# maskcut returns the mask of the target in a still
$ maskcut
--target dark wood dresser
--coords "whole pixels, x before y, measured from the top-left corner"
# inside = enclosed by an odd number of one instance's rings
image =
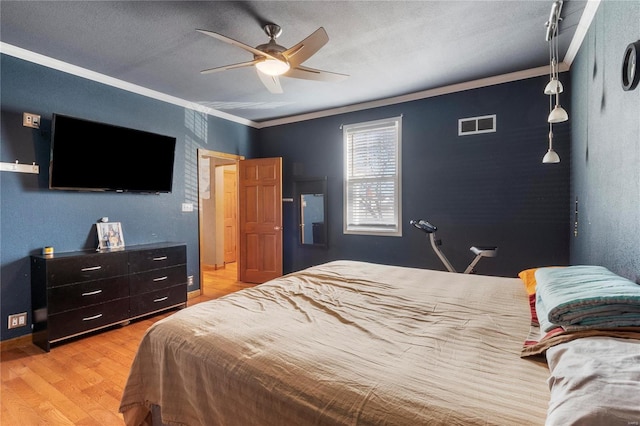
[[[130,246],[118,251],[83,251],[31,256],[31,274],[33,327],[32,342],[48,352],[54,343],[117,324],[124,324],[133,319],[173,308],[186,306],[187,290],[186,245],[179,243],[159,243],[153,244]]]

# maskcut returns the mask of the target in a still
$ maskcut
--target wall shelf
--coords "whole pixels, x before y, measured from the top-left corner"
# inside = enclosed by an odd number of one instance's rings
[[[24,173],[39,174],[39,166],[35,164],[35,162],[30,165],[24,164],[19,164],[17,159],[15,163],[0,162],[0,171],[6,171],[13,172]]]

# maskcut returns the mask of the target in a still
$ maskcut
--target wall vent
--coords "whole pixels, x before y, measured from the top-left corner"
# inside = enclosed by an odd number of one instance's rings
[[[496,132],[496,114],[492,115],[488,115],[475,117],[463,118],[458,120],[458,136]]]

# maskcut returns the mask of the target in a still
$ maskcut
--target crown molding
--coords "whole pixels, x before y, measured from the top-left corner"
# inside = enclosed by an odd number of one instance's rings
[[[117,88],[151,98],[186,108],[234,122],[252,127],[259,127],[259,123],[217,110],[189,101],[169,95],[134,84],[100,73],[43,55],[6,43],[0,41],[0,53],[5,54],[50,68]]]
[[[576,29],[572,40],[568,48],[563,61],[569,67],[571,66],[583,42],[589,28],[594,18],[601,1],[602,0],[588,0]]]
[[[278,119],[260,122],[260,128],[264,128],[336,115],[392,105],[449,94],[525,79],[549,74],[549,66],[544,66],[536,68],[460,83],[417,92],[411,94],[388,98],[367,102],[305,114]]]
[[[548,74],[548,66],[534,68],[421,91],[410,94],[361,103],[304,114],[257,122],[240,117],[193,102],[172,96],[118,79],[11,45],[0,41],[0,52],[5,54],[114,87],[217,117],[223,119],[259,129],[370,109],[423,99],[510,82],[521,80]],[[563,61],[559,65],[559,71],[563,72],[568,71],[582,44],[599,6],[601,0],[588,0],[582,15]]]

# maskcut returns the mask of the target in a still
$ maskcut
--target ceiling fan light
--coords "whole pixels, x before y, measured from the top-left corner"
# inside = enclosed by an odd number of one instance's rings
[[[256,66],[258,70],[265,74],[273,76],[278,76],[284,74],[291,68],[287,62],[274,59],[264,59],[266,60],[257,63]]]
[[[564,92],[563,91],[563,86],[562,84],[557,78],[553,77],[547,84],[543,92],[547,95],[553,95]]]
[[[551,123],[557,123],[564,122],[568,120],[568,115],[565,109],[560,106],[561,105],[556,105],[555,107],[550,113],[548,117],[548,122]]]
[[[558,155],[553,149],[554,148],[549,148],[548,152],[547,152],[543,158],[542,163],[548,164],[549,163],[559,163],[560,159]]]

